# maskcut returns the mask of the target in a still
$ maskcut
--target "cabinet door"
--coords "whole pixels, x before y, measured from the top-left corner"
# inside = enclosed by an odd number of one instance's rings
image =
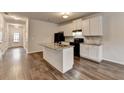
[[[59,25],[59,31],[64,32],[65,30],[65,25],[61,25],[60,27]]]
[[[77,30],[82,29],[82,19],[76,19],[78,20],[74,20],[73,23],[73,30]]]
[[[89,57],[93,60],[98,61],[96,62],[101,62],[102,60],[102,46],[99,46],[91,45],[89,48],[90,53],[89,51]]]
[[[96,58],[97,60],[98,51],[96,46],[90,45],[89,48],[89,56],[90,58],[95,60]]]
[[[89,46],[88,45],[80,44],[80,55],[81,57],[85,57],[88,58],[89,56]]]
[[[77,24],[76,26],[77,22],[75,19],[73,22],[73,30],[77,30]]]
[[[67,36],[73,36],[72,32],[73,30],[73,23],[69,23],[67,27]]]
[[[96,16],[98,17],[94,17],[90,18],[90,34],[95,36],[96,35],[103,35],[102,30],[102,16]]]
[[[73,23],[70,23],[66,24],[64,32],[65,37],[66,36],[72,36],[72,34],[73,28],[71,27],[73,27],[72,24]]]
[[[68,23],[70,24],[66,24],[59,27],[59,30],[65,33],[63,34],[66,36],[72,36],[72,32],[73,28],[71,27],[73,27],[72,23]]]
[[[83,20],[82,23],[82,31],[84,36],[90,35],[89,23],[89,19],[85,19],[87,20]]]
[[[78,19],[76,23],[77,23],[76,26],[76,28],[79,29],[77,30],[82,29],[82,19]]]

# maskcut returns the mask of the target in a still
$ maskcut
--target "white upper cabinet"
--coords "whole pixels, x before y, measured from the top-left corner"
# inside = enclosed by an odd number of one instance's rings
[[[67,36],[72,36],[73,27],[73,23],[69,23],[64,25],[59,26],[59,30],[62,32],[64,32],[64,35]]]
[[[83,35],[86,36],[102,36],[103,35],[102,26],[102,16],[94,16],[96,17],[92,17],[88,19],[83,20],[82,23],[82,27]]]
[[[90,34],[95,36],[99,35],[103,35],[102,28],[102,16],[98,16],[90,18]]]
[[[82,29],[83,35],[90,35],[89,23],[89,19],[85,19],[87,20],[83,20],[82,23]]]
[[[59,30],[64,32],[65,36],[72,36],[72,32],[73,30],[77,30],[82,29],[83,35],[86,36],[102,36],[103,35],[102,26],[102,16],[94,16],[96,17],[92,17],[88,19],[83,20],[81,19],[74,20],[73,22],[66,24],[62,25],[58,28],[61,28]]]
[[[78,20],[74,20],[73,23],[73,30],[77,30],[82,29],[82,19],[76,19]]]
[[[72,36],[72,34],[73,28],[72,23],[70,23],[66,25],[66,30],[64,32],[65,36]]]

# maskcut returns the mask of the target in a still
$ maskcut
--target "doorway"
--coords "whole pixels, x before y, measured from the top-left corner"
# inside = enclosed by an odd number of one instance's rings
[[[23,38],[24,34],[23,36],[24,32],[24,26],[19,24],[9,24],[8,26],[9,40],[9,48],[14,47],[23,47]]]

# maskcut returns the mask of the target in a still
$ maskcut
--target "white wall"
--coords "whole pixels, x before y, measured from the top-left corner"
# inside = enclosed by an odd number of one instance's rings
[[[4,54],[8,47],[8,38],[7,34],[8,36],[6,25],[6,23],[4,19],[3,14],[0,14],[0,32],[1,30],[3,37],[2,35],[3,39],[2,37],[2,42],[0,44],[0,55],[3,54]]]
[[[103,29],[104,33],[103,42],[104,45],[103,50],[103,57],[104,59],[112,61],[117,63],[124,64],[124,13],[103,13],[104,18],[103,21]]]
[[[0,30],[2,33],[3,36],[3,17],[1,13],[0,16]],[[0,42],[0,55],[2,55],[3,47],[2,48],[3,42]],[[2,38],[3,38],[3,37],[2,36]]]
[[[30,20],[26,19],[25,26],[24,25],[25,29],[23,32],[24,33],[23,36],[24,34],[23,41],[23,46],[25,49],[27,54],[28,52],[28,37],[29,27],[29,23],[28,25],[29,21]]]
[[[54,41],[54,33],[58,31],[58,25],[56,24],[43,21],[33,20],[29,20],[29,38],[28,36],[29,40],[29,44],[28,48],[29,46],[28,52],[30,53],[34,52],[38,52],[42,51],[42,47],[38,44],[45,43],[55,42]]]
[[[8,24],[9,38],[9,47],[14,47],[23,46],[23,38],[25,33],[24,32],[25,28],[24,30],[24,25],[19,24],[15,24],[12,23]],[[18,42],[13,42],[13,36],[14,32],[19,32],[20,34],[20,41]]]

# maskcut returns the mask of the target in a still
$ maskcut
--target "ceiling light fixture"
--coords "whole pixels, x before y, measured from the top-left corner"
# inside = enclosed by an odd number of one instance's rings
[[[65,19],[69,17],[68,15],[63,15],[62,17]]]
[[[65,19],[69,17],[70,12],[62,12],[62,17]]]

